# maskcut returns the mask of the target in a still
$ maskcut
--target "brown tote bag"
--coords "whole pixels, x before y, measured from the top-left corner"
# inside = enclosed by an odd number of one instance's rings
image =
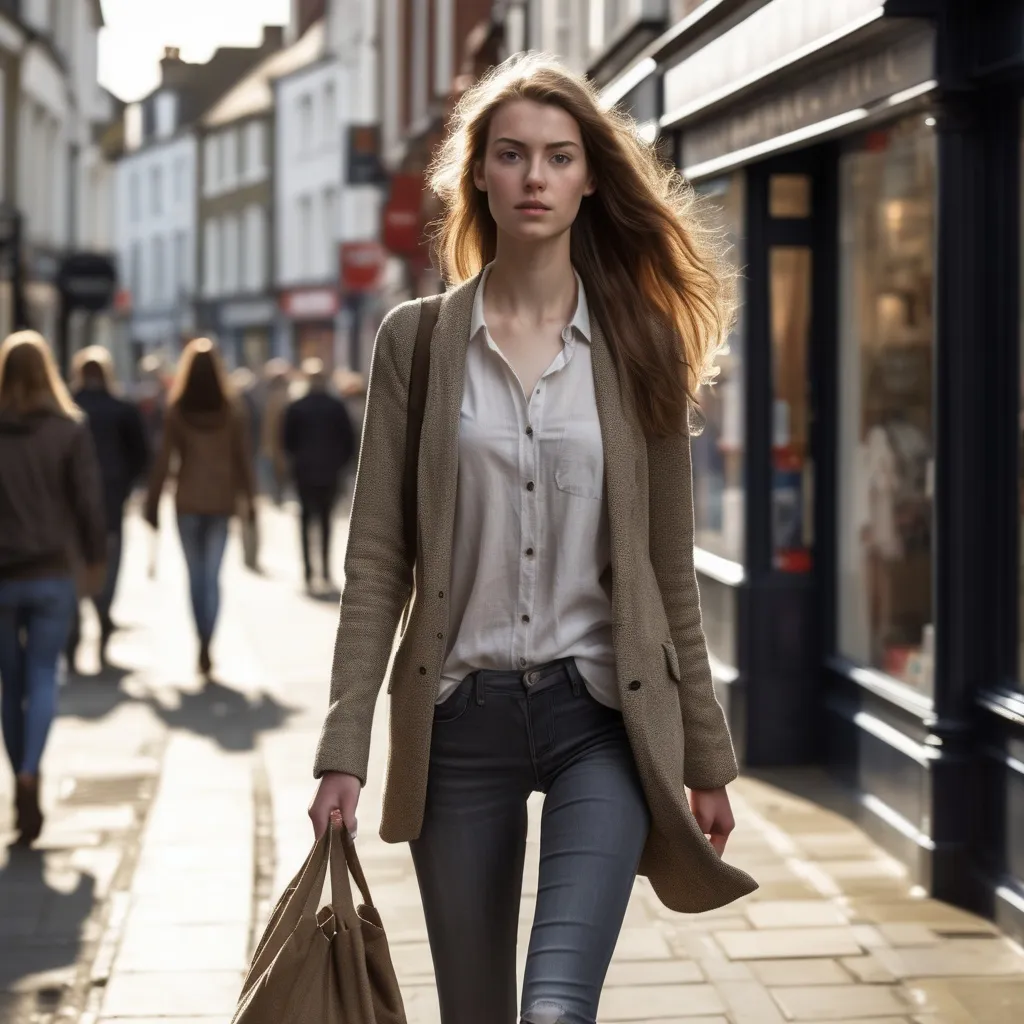
[[[405,1011],[382,924],[373,903],[348,830],[330,825],[313,847],[304,864],[276,906],[254,956],[231,1024],[406,1024]],[[319,906],[328,869],[331,877],[331,904]],[[349,878],[350,872],[365,902],[355,907]]]

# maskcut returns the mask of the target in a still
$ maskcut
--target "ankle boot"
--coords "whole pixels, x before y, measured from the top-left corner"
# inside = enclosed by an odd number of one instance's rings
[[[17,792],[16,799],[18,811],[18,844],[27,846],[36,840],[41,833],[44,821],[39,799],[40,781],[38,775],[34,777],[19,776],[17,780]]]
[[[212,664],[210,652],[210,644],[208,640],[201,641],[199,657],[199,667],[200,671],[204,676],[208,676],[211,670]]]

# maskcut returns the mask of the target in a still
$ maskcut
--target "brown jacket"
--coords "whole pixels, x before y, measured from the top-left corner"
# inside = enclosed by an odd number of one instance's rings
[[[654,822],[640,867],[669,909],[702,912],[749,894],[757,885],[747,874],[719,859],[690,812],[684,786],[711,790],[734,780],[738,769],[722,709],[715,698],[702,628],[693,557],[693,518],[689,436],[647,442],[599,324],[594,323],[592,343],[594,381],[605,450],[607,503],[611,536],[615,654],[623,717]],[[345,565],[346,576],[332,672],[330,704],[315,760],[315,774],[341,770],[365,781],[373,712],[404,606],[410,597],[403,543],[402,489],[408,384],[418,319],[418,304],[405,302],[384,319],[375,346]],[[458,430],[472,309],[479,276],[445,295],[434,335],[419,462],[419,539],[415,593],[391,672],[390,754],[381,826],[382,838],[393,843],[416,838],[422,826],[434,705],[445,653],[452,540],[458,472]]]
[[[170,469],[172,454],[177,460],[176,508],[179,513],[230,516],[237,511],[239,499],[244,499],[251,505],[255,492],[255,485],[246,427],[241,411],[233,406],[214,413],[193,413],[171,406],[167,412],[161,446],[153,466],[146,505],[146,515],[150,522],[155,522],[160,495]]]
[[[88,423],[84,418],[77,421],[55,412],[42,411],[22,416],[0,414],[0,580],[74,575],[82,562],[91,567],[102,564],[106,557],[106,522],[100,468]]]

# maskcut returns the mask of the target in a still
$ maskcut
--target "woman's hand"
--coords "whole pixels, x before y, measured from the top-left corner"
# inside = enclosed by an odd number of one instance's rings
[[[95,597],[101,593],[106,579],[106,563],[97,563],[85,567],[82,571],[80,582],[80,596],[87,597]]]
[[[723,855],[728,838],[735,826],[735,822],[726,788],[722,787],[714,790],[690,790],[690,804],[691,810],[698,824],[719,856]]]
[[[362,785],[357,777],[339,772],[326,772],[321,778],[316,792],[310,804],[308,811],[314,830],[316,838],[320,838],[328,826],[333,811],[340,811],[343,822],[354,838],[357,830],[356,811]]]

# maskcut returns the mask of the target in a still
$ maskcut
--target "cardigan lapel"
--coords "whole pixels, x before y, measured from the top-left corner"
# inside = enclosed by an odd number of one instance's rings
[[[430,577],[447,581],[450,577],[458,479],[460,414],[464,390],[467,351],[470,337],[473,304],[481,275],[477,274],[447,293],[442,301],[432,339],[427,397],[424,414],[418,474],[419,525],[422,555]]]
[[[636,425],[629,413],[628,401],[621,388],[619,374],[602,328],[595,320],[592,324],[592,359],[595,393],[601,430],[605,465],[605,499],[608,512],[612,573],[613,618],[617,625],[628,617],[621,605],[626,596],[616,582],[626,578],[626,564],[623,559],[628,558],[631,524],[630,510],[639,497],[636,493]]]

